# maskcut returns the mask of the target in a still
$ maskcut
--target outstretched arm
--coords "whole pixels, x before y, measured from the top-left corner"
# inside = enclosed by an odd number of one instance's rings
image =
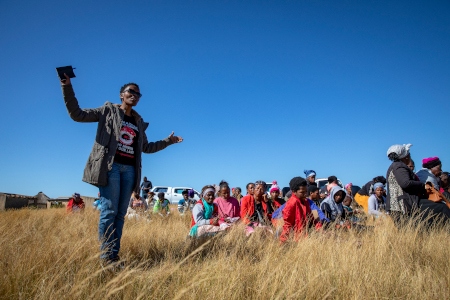
[[[64,99],[66,107],[68,111],[69,115],[74,121],[81,122],[98,122],[100,115],[100,108],[94,109],[81,109],[76,98],[70,79],[66,74],[63,75],[67,78],[64,80],[60,80]]]
[[[146,135],[144,131],[143,142],[143,147],[142,151],[145,153],[153,153],[164,149],[168,146],[177,143],[181,143],[183,140],[183,138],[178,136],[174,136],[174,132],[171,133],[166,139],[155,142],[148,142]]]

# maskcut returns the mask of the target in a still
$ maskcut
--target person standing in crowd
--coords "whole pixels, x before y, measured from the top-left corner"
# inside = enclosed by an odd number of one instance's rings
[[[153,186],[152,187],[152,182],[147,179],[147,177],[145,177],[144,176],[143,181],[140,187],[142,191],[142,197],[145,201],[147,198],[149,193]]]
[[[428,158],[424,158],[422,161],[422,166],[423,168],[416,173],[417,176],[422,183],[424,183],[431,182],[436,190],[440,190],[439,182],[439,178],[442,172],[442,164],[439,158],[437,157],[432,157]]]
[[[378,182],[382,183],[384,186],[386,183],[386,178],[382,176],[377,176],[372,180],[368,182],[355,194],[354,199],[357,203],[357,204],[363,208],[365,213],[368,213],[368,202],[369,196],[373,194],[373,185]]]
[[[386,200],[384,196],[384,185],[380,182],[378,182],[373,185],[373,194],[369,197],[368,202],[368,214],[372,216],[377,217],[381,216],[385,208],[385,204]]]
[[[346,193],[344,189],[338,186],[334,186],[331,190],[329,195],[321,204],[321,209],[325,214],[328,219],[332,222],[344,220],[346,216],[342,203],[346,197]]]
[[[226,227],[221,227],[219,223],[218,208],[214,202],[216,190],[214,185],[207,185],[202,188],[201,195],[201,199],[197,201],[192,211],[191,230],[190,228],[189,236],[193,238],[217,234],[218,232],[226,229]]]
[[[284,209],[282,210],[282,214],[284,222],[282,232],[280,236],[280,242],[285,243],[292,235],[293,241],[298,241],[300,237],[306,235],[308,229],[314,226],[316,229],[320,229],[323,225],[314,217],[306,197],[307,193],[307,181],[301,177],[293,177],[290,182],[289,185],[292,192],[292,195],[286,203]]]
[[[214,202],[218,208],[218,215],[221,222],[226,222],[229,224],[236,222],[240,217],[240,206],[238,200],[230,196],[230,187],[226,181],[221,181],[219,185],[219,197],[214,200]]]
[[[62,90],[66,107],[71,118],[78,122],[98,122],[97,133],[93,148],[84,171],[83,181],[99,187],[101,195],[101,208],[99,223],[99,238],[101,242],[101,257],[107,264],[119,261],[120,245],[125,216],[132,191],[139,191],[141,175],[141,153],[153,153],[164,149],[169,145],[184,141],[181,137],[175,136],[173,132],[165,139],[157,142],[148,142],[145,131],[148,125],[134,109],[142,97],[139,87],[136,83],[127,83],[121,87],[119,95],[121,100],[121,104],[114,104],[107,102],[101,107],[94,109],[81,109],[77,100],[69,77],[64,73],[65,79],[61,80]]]
[[[70,199],[66,208],[67,212],[74,212],[72,213],[83,211],[85,207],[85,204],[79,193],[74,193]]]

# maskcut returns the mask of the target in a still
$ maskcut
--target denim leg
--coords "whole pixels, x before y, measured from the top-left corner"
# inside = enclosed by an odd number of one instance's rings
[[[112,169],[108,173],[108,182],[107,186],[99,187],[100,193],[101,210],[100,214],[98,231],[99,235],[99,239],[101,242],[101,252],[102,250],[101,258],[107,259],[108,258],[113,259],[112,250],[113,242],[115,237],[114,232],[114,221],[118,212],[118,208],[120,195],[120,166],[117,164],[113,164]]]
[[[112,252],[113,257],[117,257],[120,249],[120,245],[124,222],[125,217],[131,196],[135,183],[135,170],[134,166],[126,165],[121,165],[120,180],[120,194],[118,207],[118,211],[115,217],[114,224],[115,231],[114,232],[114,239],[115,241],[113,245]]]

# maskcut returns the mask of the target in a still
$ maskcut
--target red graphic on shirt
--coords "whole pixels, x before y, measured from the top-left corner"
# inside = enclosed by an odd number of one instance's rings
[[[136,135],[136,133],[131,128],[127,126],[123,126],[120,132],[120,142],[124,145],[129,145],[133,144],[133,140]]]

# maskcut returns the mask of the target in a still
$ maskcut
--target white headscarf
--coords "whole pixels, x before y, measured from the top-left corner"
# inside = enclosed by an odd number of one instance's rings
[[[398,144],[390,146],[387,152],[387,156],[392,153],[396,153],[398,155],[399,159],[405,158],[409,153],[410,147],[411,149],[412,144],[405,144],[401,145]]]

